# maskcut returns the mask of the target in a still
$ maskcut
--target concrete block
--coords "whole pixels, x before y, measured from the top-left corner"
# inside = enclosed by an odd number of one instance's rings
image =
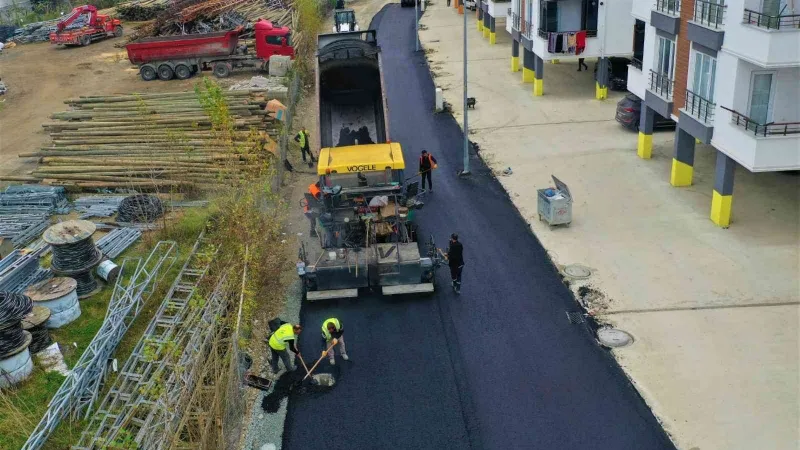
[[[270,57],[269,62],[268,71],[270,75],[275,76],[286,76],[287,72],[291,67],[291,58],[288,56],[278,55],[274,55]]]

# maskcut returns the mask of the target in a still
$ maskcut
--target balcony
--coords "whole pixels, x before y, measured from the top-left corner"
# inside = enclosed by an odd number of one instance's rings
[[[643,67],[643,63],[641,59],[634,57],[631,59],[631,63],[630,65],[637,69],[641,71]]]
[[[703,0],[695,0],[694,6],[693,21],[695,23],[714,30],[718,30],[722,29],[724,17],[727,5],[711,1]]]
[[[692,91],[687,89],[686,94],[686,99],[684,107],[680,109],[680,118],[678,126],[682,129],[701,141],[706,144],[710,143],[713,135],[714,112],[716,107],[716,104]]]
[[[518,31],[520,30],[520,18],[519,14],[514,12],[509,8],[508,13],[509,16],[511,17],[512,29]]]
[[[797,150],[800,146],[800,122],[790,122],[761,124],[740,113],[733,109],[721,106],[720,111],[730,114],[730,121],[718,121],[715,128],[712,144],[752,172],[787,170],[800,170],[800,154]]]
[[[520,31],[521,35],[530,41],[532,40],[534,34],[533,32],[533,28],[532,24],[527,21],[522,17],[520,20]]]
[[[756,11],[745,9],[744,14],[743,22],[747,24],[768,30],[800,30],[800,14],[784,15],[769,15]]]
[[[673,80],[666,75],[652,70],[650,70],[650,79],[646,90],[644,99],[647,106],[654,110],[659,114],[665,117],[671,117],[673,109]]]
[[[537,33],[539,38],[544,39],[547,53],[554,54],[581,55],[585,50],[586,38],[597,37],[597,30],[556,31],[546,31],[540,28]],[[584,47],[580,48],[576,45],[570,47],[569,43],[570,39],[574,39],[577,45],[578,40],[577,35],[582,32],[585,34],[583,39]]]
[[[650,22],[652,26],[656,28],[672,35],[677,35],[679,31],[680,17],[680,0],[656,0],[655,5],[650,17]]]

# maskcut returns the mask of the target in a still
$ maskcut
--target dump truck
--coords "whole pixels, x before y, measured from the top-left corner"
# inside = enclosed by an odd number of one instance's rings
[[[70,13],[56,24],[56,31],[49,34],[50,44],[70,46],[86,46],[93,42],[111,37],[121,37],[123,33],[123,28],[120,20],[107,15],[98,14],[95,5],[82,5],[74,8]]]
[[[303,202],[305,213],[312,221],[318,239],[309,247],[300,247],[297,270],[303,282],[304,296],[308,301],[354,297],[364,290],[380,290],[383,295],[430,293],[434,291],[435,268],[442,262],[431,235],[421,250],[413,215],[425,204],[419,196],[419,182],[409,183],[405,176],[405,162],[400,144],[389,140],[388,117],[379,49],[374,29],[358,32],[335,33],[319,35],[316,67],[319,116],[317,138],[320,150],[317,169],[319,195],[307,193]]]
[[[210,33],[144,38],[126,45],[129,62],[139,66],[140,77],[147,82],[158,78],[162,80],[179,79],[188,79],[199,71],[210,70],[216,77],[223,78],[229,76],[234,68],[248,67],[267,71],[270,58],[275,55],[294,57],[295,53],[291,40],[290,28],[274,26],[271,22],[261,19],[253,25],[255,40],[255,54],[248,53],[247,45],[239,45],[239,37],[245,27],[240,26],[232,30]]]

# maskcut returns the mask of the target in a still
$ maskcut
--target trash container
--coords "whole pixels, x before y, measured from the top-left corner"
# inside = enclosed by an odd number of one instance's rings
[[[552,176],[555,188],[538,189],[538,213],[540,221],[546,221],[551,227],[557,225],[564,225],[569,226],[572,220],[572,204],[573,200],[567,185],[554,176]]]

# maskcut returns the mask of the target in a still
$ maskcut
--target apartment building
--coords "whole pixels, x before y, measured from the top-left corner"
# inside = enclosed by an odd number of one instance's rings
[[[634,21],[630,14],[633,0],[513,0],[503,3],[492,0],[485,0],[485,8],[479,8],[479,28],[488,26],[488,36],[491,42],[496,29],[495,20],[501,13],[506,15],[506,29],[512,37],[511,71],[522,71],[522,80],[526,83],[532,83],[534,96],[544,95],[544,80],[545,62],[557,62],[562,59],[573,58],[598,59],[596,98],[605,99],[608,93],[608,57],[631,55],[631,31]]]
[[[717,151],[715,177],[710,217],[718,226],[728,227],[731,219],[734,175],[737,164],[752,172],[800,170],[800,3],[795,0],[654,0],[636,0],[631,11],[634,19],[634,58],[628,72],[628,89],[643,100],[639,126],[638,155],[646,159],[651,157],[655,113],[677,121],[670,183],[675,187],[692,185],[695,143],[711,144]]]

